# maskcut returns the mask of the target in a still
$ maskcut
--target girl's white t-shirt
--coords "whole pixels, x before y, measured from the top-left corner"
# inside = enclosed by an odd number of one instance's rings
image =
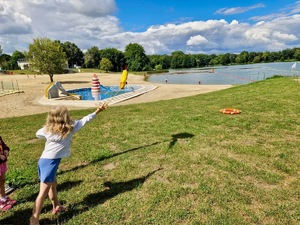
[[[94,112],[84,117],[80,120],[75,120],[74,122],[74,126],[72,132],[70,132],[66,138],[62,139],[60,135],[56,134],[48,133],[45,132],[45,128],[44,127],[38,130],[36,134],[36,136],[40,139],[45,139],[46,141],[44,150],[40,158],[53,159],[55,159],[69,157],[71,153],[71,147],[70,149],[72,136],[84,126],[96,117],[96,113]]]

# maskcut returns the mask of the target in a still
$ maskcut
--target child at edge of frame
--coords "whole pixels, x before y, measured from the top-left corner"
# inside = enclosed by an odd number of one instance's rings
[[[7,161],[8,159],[10,148],[6,145],[1,136],[0,137],[0,211],[6,211],[12,208],[12,206],[18,201],[10,199],[7,195],[6,197],[5,188],[5,181],[6,173],[8,169]]]
[[[52,107],[48,114],[45,125],[35,133],[37,137],[46,141],[44,149],[38,163],[38,173],[40,180],[40,188],[39,193],[34,203],[32,214],[30,221],[30,225],[39,225],[39,219],[44,202],[48,195],[53,207],[52,212],[54,215],[67,210],[66,206],[60,204],[57,193],[57,184],[56,175],[61,159],[70,156],[71,152],[70,146],[73,135],[83,127],[94,119],[102,111],[106,109],[109,104],[105,103],[102,104],[97,106],[96,110],[79,120],[72,120],[68,110],[65,106],[59,105]]]

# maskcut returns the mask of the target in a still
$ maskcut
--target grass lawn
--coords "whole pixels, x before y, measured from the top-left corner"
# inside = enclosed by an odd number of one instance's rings
[[[107,224],[111,225],[124,224],[157,224],[161,225],[186,224],[284,224],[295,225],[300,223],[300,150],[300,83],[288,78],[279,77],[206,94],[172,100],[142,104],[112,107],[103,112],[91,123],[73,137],[71,157],[62,160],[58,176],[58,189],[60,201],[70,207],[68,211],[56,217],[52,216],[50,200],[46,200],[41,217],[40,225],[49,224],[74,225]],[[18,187],[10,196],[18,200],[18,204],[10,211],[1,214],[0,224],[27,224],[39,189],[39,182],[37,174],[37,163],[45,143],[35,137],[35,132],[45,124],[46,114],[29,116],[0,119],[1,135],[11,150],[7,180]],[[237,115],[224,115],[218,110],[226,107],[241,109],[242,113]],[[78,119],[95,109],[71,111],[72,118]]]

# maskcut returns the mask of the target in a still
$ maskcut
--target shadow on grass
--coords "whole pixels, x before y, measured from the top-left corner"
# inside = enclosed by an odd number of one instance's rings
[[[169,143],[169,148],[171,148],[177,143],[178,139],[184,139],[193,138],[194,136],[194,134],[186,133],[186,132],[184,133],[180,133],[172,135],[172,138],[170,144]]]
[[[159,141],[160,142],[154,142],[154,143],[138,147],[127,150],[107,156],[103,156],[95,160],[94,160],[87,164],[77,166],[68,170],[61,171],[57,174],[62,174],[78,170],[90,165],[92,165],[104,160],[108,159],[124,154],[142,149],[156,145],[166,142],[170,142],[169,144],[169,148],[171,148],[177,143],[178,139],[184,139],[193,138],[194,136],[194,134],[184,132],[182,133],[173,134],[171,139]]]
[[[90,210],[98,205],[102,204],[106,201],[116,196],[125,192],[131,191],[141,186],[148,178],[161,169],[160,168],[150,173],[145,176],[127,181],[123,182],[106,182],[102,185],[104,185],[106,189],[104,191],[100,191],[86,196],[83,201],[78,203],[74,205],[67,211],[57,216],[56,221],[50,221],[49,219],[45,219],[41,220],[41,224],[62,224],[66,223],[75,216]]]
[[[14,207],[13,210],[13,215],[0,221],[0,224],[6,225],[29,224],[29,218],[31,217],[32,209],[32,208],[21,210],[14,211]],[[83,181],[75,181],[69,182],[69,181],[61,184],[57,187],[59,191],[69,190],[73,188],[74,186],[78,186]],[[25,199],[18,199],[18,203],[16,204],[20,204],[28,202],[32,202],[32,206],[33,208],[33,203],[35,200],[37,196],[38,192],[38,189],[37,192],[31,195]],[[48,204],[43,207],[43,212],[47,212],[52,210],[52,204]],[[49,223],[48,222],[44,224],[53,224],[53,221]],[[60,201],[63,202],[63,200]]]
[[[122,152],[117,153],[107,156],[102,156],[97,159],[93,160],[90,162],[86,164],[77,166],[70,169],[65,170],[57,172],[57,175],[62,175],[62,174],[78,170],[97,163],[105,160],[108,159],[124,154],[138,150],[142,149],[159,144],[165,142],[170,141],[168,140],[164,140],[166,141],[157,142],[139,147],[134,148],[132,149],[126,150]],[[25,182],[19,185],[17,186],[19,187],[13,187],[16,189],[14,190],[19,189],[25,187],[26,185],[30,185],[34,184],[39,183],[39,180],[37,176],[35,179],[31,179],[31,181]]]
[[[62,174],[78,170],[86,167],[90,165],[92,165],[105,160],[108,159],[124,154],[138,150],[146,148],[152,146],[168,141],[168,140],[165,141],[157,142],[139,147],[134,148],[117,153],[107,156],[103,156],[99,158],[94,160],[89,163],[82,165],[77,166],[72,168],[68,170],[61,171],[57,174]]]

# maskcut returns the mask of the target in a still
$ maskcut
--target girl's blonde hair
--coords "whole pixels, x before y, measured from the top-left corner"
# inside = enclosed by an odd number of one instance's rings
[[[46,128],[46,132],[55,133],[61,136],[63,140],[73,129],[73,120],[70,119],[69,113],[66,107],[64,106],[59,105],[52,108],[48,114],[45,127]]]

